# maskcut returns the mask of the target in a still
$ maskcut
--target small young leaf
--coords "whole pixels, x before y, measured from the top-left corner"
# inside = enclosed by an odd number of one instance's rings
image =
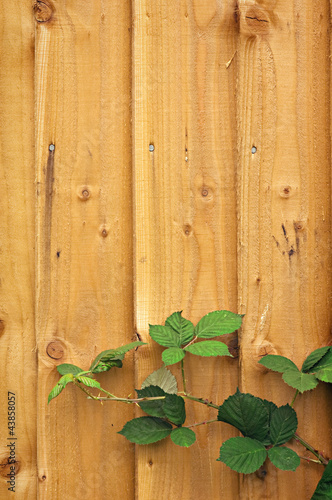
[[[57,370],[61,375],[65,375],[70,373],[74,375],[76,375],[79,373],[83,372],[84,370],[75,365],[65,363],[57,366]]]
[[[231,333],[241,327],[242,321],[242,316],[225,310],[220,310],[209,313],[203,317],[195,327],[195,335],[200,338],[211,338],[225,334]]]
[[[163,406],[163,410],[168,420],[176,425],[182,425],[185,421],[186,418],[185,403],[183,398],[177,395],[171,394],[167,394]]]
[[[151,444],[163,439],[169,435],[172,431],[172,425],[159,418],[152,417],[146,416],[148,417],[141,417],[131,420],[125,424],[122,430],[118,432],[120,434],[124,436],[131,442],[138,444]]]
[[[171,438],[174,443],[174,444],[185,447],[188,447],[195,443],[196,439],[196,437],[195,432],[188,428],[184,427],[177,427],[179,428],[174,428],[171,433]]]
[[[166,319],[165,325],[170,327],[177,332],[180,338],[180,345],[184,345],[188,343],[193,339],[194,335],[194,326],[192,322],[182,317],[182,311],[176,312]]]
[[[320,361],[326,353],[330,350],[330,346],[326,346],[317,349],[312,352],[305,360],[302,366],[301,372],[310,372],[314,365]]]
[[[231,396],[219,407],[218,416],[218,420],[228,423],[240,430],[243,435],[261,441],[263,441],[267,435],[269,427],[269,412],[262,400],[250,394],[241,393],[238,389],[235,394]]]
[[[296,365],[289,359],[283,356],[277,355],[265,355],[259,362],[259,363],[273,371],[279,372],[282,373],[286,371],[287,370],[293,370],[298,371],[298,369]]]
[[[48,404],[53,399],[59,395],[68,383],[73,382],[73,377],[71,373],[67,374],[65,374],[58,382],[49,394],[48,399]]]
[[[100,383],[94,379],[86,376],[81,376],[83,377],[78,377],[75,379],[79,382],[80,382],[89,387],[96,388],[100,388]]]
[[[298,370],[297,371],[293,370],[287,370],[283,373],[282,377],[285,383],[302,393],[308,390],[312,390],[318,385],[318,381],[314,374],[303,373]]]
[[[332,460],[330,460],[325,468],[324,472],[322,476],[311,499],[312,500],[332,500]]]
[[[146,378],[142,385],[142,389],[149,386],[153,385],[159,387],[169,394],[177,394],[178,390],[177,383],[175,376],[164,366],[163,367],[155,371]]]
[[[149,333],[152,339],[160,345],[167,347],[180,347],[180,338],[178,334],[169,326],[155,325],[149,325]]]
[[[332,382],[332,350],[330,347],[329,349],[326,353],[315,365],[310,368],[310,373],[314,373],[316,377],[317,378],[325,382]]]
[[[270,423],[270,431],[271,443],[276,446],[276,445],[280,445],[285,443],[291,439],[296,431],[298,423],[297,416],[295,410],[287,404],[275,409],[272,413]]]
[[[91,364],[90,369],[92,372],[96,368],[99,362],[106,363],[112,360],[117,359],[122,360],[125,354],[129,351],[137,347],[142,345],[146,345],[146,343],[140,341],[136,341],[119,347],[120,348],[106,350],[100,353],[94,360]]]
[[[204,341],[196,343],[184,348],[184,350],[196,355],[203,356],[232,356],[229,351],[227,345],[221,342],[217,341],[213,341]]]
[[[273,464],[278,468],[285,471],[295,471],[300,464],[300,457],[292,450],[286,447],[273,447],[268,450],[268,456]]]
[[[315,375],[316,378],[324,382],[332,383],[332,366],[330,366],[316,372]]]
[[[234,471],[247,474],[252,473],[259,469],[266,459],[267,453],[266,449],[259,441],[246,437],[233,437],[224,442],[220,449],[220,455],[217,460],[223,462]]]
[[[180,348],[176,347],[172,347],[163,351],[162,355],[162,359],[163,361],[166,366],[174,364],[180,361],[184,358],[185,354],[185,352]]]
[[[159,399],[161,400],[143,401],[138,403],[142,410],[151,416],[164,418],[166,416],[164,411],[163,406],[165,402],[165,399]],[[138,398],[149,397],[153,397],[166,396],[164,390],[159,387],[155,386],[149,386],[137,391]]]
[[[108,371],[112,368],[114,367],[121,368],[123,364],[121,359],[114,359],[107,362],[105,362],[99,361],[97,365],[92,371],[92,373],[100,373]]]

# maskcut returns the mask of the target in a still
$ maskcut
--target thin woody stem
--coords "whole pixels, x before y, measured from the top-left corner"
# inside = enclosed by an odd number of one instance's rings
[[[185,426],[183,427],[190,428],[197,426],[208,424],[215,422],[219,421],[217,420],[219,419],[214,419],[212,420],[206,420],[199,423],[192,424],[187,426]]]
[[[315,456],[316,456],[321,464],[326,465],[330,462],[324,457],[308,443],[302,438],[295,433],[293,437],[297,441],[301,444],[309,451]]]

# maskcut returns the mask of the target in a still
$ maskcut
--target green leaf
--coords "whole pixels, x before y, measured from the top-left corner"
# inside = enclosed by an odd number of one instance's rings
[[[203,317],[195,327],[195,335],[200,338],[212,338],[221,335],[231,333],[241,327],[242,321],[242,316],[225,310],[220,310],[209,313]]]
[[[311,499],[312,500],[332,500],[332,460],[330,460],[325,468],[324,472],[322,476]]]
[[[193,339],[194,335],[194,326],[192,322],[182,317],[182,311],[174,313],[166,319],[165,326],[171,327],[179,335],[180,339],[180,345],[184,345],[188,343]]]
[[[287,404],[276,409],[272,412],[270,424],[270,431],[271,443],[274,445],[280,445],[285,443],[291,439],[296,431],[298,423],[297,416],[295,410]]]
[[[229,351],[227,345],[221,342],[217,341],[213,341],[204,341],[196,343],[184,348],[184,350],[196,355],[203,356],[232,356]]]
[[[71,374],[76,375],[84,371],[84,370],[75,365],[71,364],[64,363],[57,366],[57,370],[61,375],[65,375],[71,373]]]
[[[163,406],[165,402],[165,399],[159,399],[161,400],[147,401],[143,401],[138,403],[142,410],[152,416],[164,418],[166,416],[164,411]],[[137,391],[138,398],[149,397],[153,397],[166,396],[164,390],[159,387],[155,386],[149,386]]]
[[[86,376],[81,376],[83,377],[77,377],[76,379],[77,381],[82,383],[87,386],[93,388],[100,388],[100,383],[94,379]]]
[[[318,382],[315,375],[311,374],[303,373],[298,370],[297,371],[293,370],[286,370],[282,377],[285,383],[302,393],[308,390],[311,390],[317,386]]]
[[[142,389],[148,386],[152,385],[157,386],[164,390],[167,394],[177,394],[178,390],[177,383],[175,376],[164,366],[163,367],[155,371],[146,378],[142,385]]]
[[[246,437],[233,437],[224,442],[220,449],[220,455],[217,460],[224,463],[233,470],[238,472],[247,474],[252,473],[261,467],[265,460],[267,455],[266,449],[259,441]]]
[[[68,383],[73,382],[74,379],[72,374],[71,373],[67,374],[66,374],[62,377],[60,379],[56,385],[51,391],[49,394],[48,399],[48,404],[53,399],[59,395]]]
[[[171,438],[174,443],[175,444],[184,447],[188,447],[195,443],[196,439],[196,437],[195,432],[188,428],[184,427],[180,427],[173,429],[171,433]]]
[[[300,457],[292,450],[286,447],[273,447],[268,450],[268,455],[272,463],[278,468],[285,471],[295,471],[300,464]]]
[[[282,373],[286,371],[291,369],[297,371],[299,371],[297,367],[291,360],[286,357],[278,355],[265,355],[259,362],[259,364],[261,364],[271,370]]]
[[[330,346],[326,346],[317,349],[312,352],[305,360],[302,366],[301,372],[310,372],[314,365],[320,361],[326,353],[330,350]]]
[[[264,446],[268,446],[272,444],[272,442],[270,434],[270,425],[272,413],[278,408],[276,404],[270,401],[263,399],[265,400],[262,400],[263,403],[268,412],[268,426],[269,430],[265,438],[262,440],[261,441]]]
[[[109,371],[111,368],[116,367],[121,368],[123,363],[121,359],[114,359],[107,362],[105,362],[99,361],[99,362],[96,367],[92,370],[92,373],[99,373]]]
[[[160,345],[167,347],[180,347],[180,338],[176,332],[170,326],[154,325],[149,325],[149,333],[152,339]]]
[[[262,400],[250,394],[241,393],[238,389],[235,394],[231,396],[219,407],[218,416],[218,420],[228,423],[240,430],[243,435],[261,441],[263,441],[268,432],[269,426],[269,412]]]
[[[131,420],[125,424],[122,430],[118,432],[120,434],[124,436],[131,442],[138,444],[151,444],[163,439],[169,435],[172,431],[172,425],[159,418],[144,416]]]
[[[92,372],[96,368],[99,362],[106,363],[110,362],[112,360],[117,359],[122,360],[125,354],[129,351],[137,347],[142,345],[146,345],[146,343],[140,341],[136,341],[125,345],[120,347],[116,349],[112,349],[106,350],[100,353],[94,360],[91,364],[90,369]]]
[[[315,373],[315,377],[320,380],[326,382],[331,383],[332,381],[332,366],[321,370]]]
[[[186,418],[185,403],[183,398],[179,396],[172,394],[167,394],[163,405],[163,409],[168,420],[176,425],[182,425],[185,421]]]
[[[176,347],[172,347],[163,351],[162,355],[162,359],[165,365],[171,365],[176,363],[180,361],[184,358],[185,354],[185,352],[180,348]]]

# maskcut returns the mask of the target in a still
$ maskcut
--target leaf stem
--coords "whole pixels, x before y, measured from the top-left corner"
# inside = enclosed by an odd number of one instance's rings
[[[194,337],[189,343],[184,346],[184,348],[186,348],[195,342],[195,340],[199,337],[195,336]]]
[[[192,400],[205,405],[216,409],[219,410],[219,406],[213,403],[208,401],[207,399],[199,398],[189,395],[191,394],[183,393],[183,396],[188,399]]]
[[[75,385],[86,394],[87,394],[89,399],[100,400],[100,399],[92,394],[86,389],[84,385],[82,385],[77,381],[74,379],[73,381],[74,385]]]
[[[206,420],[202,422],[193,424],[186,426],[183,427],[190,428],[201,425],[209,424],[215,422],[219,421],[217,420],[219,419],[213,419],[211,420],[206,421],[208,420]]]
[[[165,396],[153,397],[147,397],[132,399],[128,398],[108,397],[95,397],[93,396],[88,399],[96,399],[100,401],[112,401],[123,402],[131,404],[137,404],[142,401],[148,401],[161,400],[165,399]]]
[[[181,362],[181,370],[182,374],[183,388],[185,394],[186,392],[186,383],[184,369],[184,359],[182,359]]]
[[[299,393],[299,392],[298,388],[295,393],[294,397],[291,403],[290,404],[290,405],[292,408],[294,404],[297,397]]]
[[[295,433],[293,437],[297,441],[315,456],[316,456],[321,464],[326,465],[330,462],[326,459],[316,450],[308,443],[296,433]]]

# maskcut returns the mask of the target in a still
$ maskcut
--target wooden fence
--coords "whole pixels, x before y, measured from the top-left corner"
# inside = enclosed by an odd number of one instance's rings
[[[330,342],[331,304],[330,34],[331,16],[329,0],[58,0],[1,2],[0,153],[1,157],[0,238],[0,388],[0,497],[22,499],[110,500],[286,499],[296,498],[309,500],[322,472],[320,466],[303,462],[296,473],[277,471],[270,463],[265,477],[237,475],[217,460],[221,443],[235,433],[225,424],[198,427],[198,442],[187,450],[168,442],[136,448],[117,433],[136,410],[131,405],[97,404],[70,387],[48,406],[47,395],[58,379],[56,365],[67,361],[87,368],[96,353],[137,339],[136,331],[150,345],[127,357],[123,369],[99,376],[103,384],[119,395],[132,394],[146,376],[161,365],[160,350],[148,337],[148,323],[161,323],[177,309],[194,322],[210,310],[225,309],[247,314],[239,337],[240,357],[236,360],[225,359],[192,361],[187,365],[190,392],[220,402],[239,389],[284,404],[292,399],[293,391],[281,382],[279,374],[265,372],[257,362],[266,352],[288,355],[300,366],[309,352]],[[314,394],[306,393],[296,401],[301,433],[320,450],[331,456],[329,390],[322,384]],[[16,394],[15,494],[8,491],[8,452],[7,391]],[[188,404],[188,422],[198,422],[216,413]]]

